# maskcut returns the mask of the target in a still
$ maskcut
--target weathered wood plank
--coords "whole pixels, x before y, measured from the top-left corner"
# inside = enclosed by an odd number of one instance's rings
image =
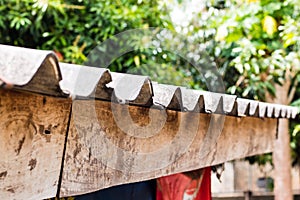
[[[267,118],[242,117],[240,118],[229,116],[170,111],[159,110],[125,105],[112,104],[111,102],[78,100],[73,103],[72,118],[70,128],[64,165],[60,195],[67,196],[87,193],[115,185],[155,178],[179,172],[186,171],[256,154],[271,152],[276,133],[277,119]]]
[[[5,90],[0,90],[0,199],[43,199],[56,196],[63,153],[64,144],[71,105],[71,100],[59,98],[45,97],[38,95]]]

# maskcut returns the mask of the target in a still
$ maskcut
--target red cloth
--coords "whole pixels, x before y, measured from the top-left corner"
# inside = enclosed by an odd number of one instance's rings
[[[203,175],[199,179],[193,180],[189,177],[181,173],[163,177],[157,179],[158,186],[157,191],[156,200],[211,200],[211,171],[210,167],[204,169]]]

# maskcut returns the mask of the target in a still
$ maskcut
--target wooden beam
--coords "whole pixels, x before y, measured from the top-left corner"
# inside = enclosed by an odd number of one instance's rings
[[[55,98],[21,92],[4,90],[0,90],[0,199],[43,199],[56,196],[61,168],[63,152],[68,122],[71,106],[71,99]]]
[[[147,77],[126,74],[112,73],[104,69],[58,63],[53,52],[0,45],[0,58],[4,61],[0,67],[0,194],[3,199],[37,199],[53,197],[57,194],[64,196],[83,194],[115,185],[145,180],[216,164],[230,160],[271,151],[277,128],[277,118],[295,118],[298,112],[297,108],[242,99],[230,95],[186,89],[181,87],[154,83]],[[65,99],[66,95],[83,99],[95,98],[98,100],[75,100]],[[120,104],[109,103],[118,101]]]
[[[271,118],[237,117],[214,114],[209,114],[163,110],[116,104],[100,101],[76,100],[73,104],[72,116],[66,150],[60,196],[72,196],[91,192],[112,186],[122,184],[156,178],[170,174],[191,170],[221,163],[227,161],[257,154],[266,153],[272,151],[272,145],[276,135],[277,119]]]

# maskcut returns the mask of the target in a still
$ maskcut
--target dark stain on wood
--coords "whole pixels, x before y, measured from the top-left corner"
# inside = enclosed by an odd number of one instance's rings
[[[47,100],[46,101],[46,97],[43,97],[43,105],[45,105]]]
[[[81,149],[81,144],[78,144],[77,142],[76,147],[73,152],[73,158],[77,158],[75,157],[80,153]]]
[[[7,189],[8,192],[15,193],[14,189],[12,188]]]
[[[14,151],[18,154],[16,155],[19,155],[25,140],[25,136],[24,135],[20,141],[19,139],[18,148]]]
[[[31,171],[36,167],[37,161],[36,159],[31,159],[28,164],[29,168],[30,166],[30,171]]]
[[[89,152],[88,155],[90,161],[91,159],[92,153],[91,152],[92,150],[90,146],[89,148]]]
[[[39,133],[42,134],[43,134],[44,130],[44,125],[39,125]]]
[[[4,179],[7,175],[7,171],[3,171],[5,172],[1,172],[0,175],[0,179]]]

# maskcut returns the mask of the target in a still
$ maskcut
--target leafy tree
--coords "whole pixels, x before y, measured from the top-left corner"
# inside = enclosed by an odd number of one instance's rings
[[[219,68],[223,71],[228,93],[236,94],[239,96],[261,100],[270,99],[276,95],[276,85],[282,86],[288,82],[290,83],[288,101],[287,103],[292,103],[292,105],[299,106],[299,89],[296,87],[300,79],[300,66],[299,62],[300,52],[299,44],[300,32],[300,6],[299,1],[294,0],[280,1],[274,1],[262,0],[260,1],[251,1],[241,2],[229,1],[223,2],[225,9],[210,8],[211,17],[204,27],[212,33],[206,40],[206,47],[218,63]],[[299,131],[296,127],[293,136],[296,136]],[[296,147],[295,142],[292,147]]]
[[[192,32],[199,36],[197,40],[203,44],[203,49],[207,50],[217,63],[220,71],[223,75],[227,92],[233,94],[243,97],[255,99],[299,106],[299,89],[297,86],[300,79],[299,48],[300,24],[300,3],[296,0],[224,0],[218,1],[208,0],[206,10],[198,15],[191,23],[194,26]],[[299,126],[297,121],[290,122],[291,144],[294,164],[299,163]],[[269,160],[270,156],[264,156],[253,158],[257,162],[264,163]],[[290,188],[286,188],[285,193],[289,193]],[[280,145],[275,148],[279,149],[285,145]],[[285,141],[282,138],[277,141]],[[285,198],[291,198],[291,195]]]
[[[26,47],[54,50],[60,53],[62,61],[81,64],[86,60],[86,55],[96,46],[108,38],[123,31],[136,28],[151,27],[161,27],[172,28],[171,24],[168,17],[166,8],[164,4],[160,4],[159,1],[143,0],[136,1],[130,0],[96,0],[92,1],[72,0],[51,0],[47,1],[39,0],[0,0],[0,43]],[[119,61],[118,66],[113,66],[120,71],[120,66],[127,67],[130,63],[126,63],[124,58]]]
[[[93,50],[99,46],[98,53],[95,57],[103,55],[114,55],[115,50],[113,45],[104,47],[103,42],[124,31],[139,28],[158,27],[173,30],[173,26],[169,18],[168,11],[164,3],[158,0],[140,0],[136,1],[130,0],[96,0],[92,1],[72,0],[51,0],[47,1],[39,0],[0,0],[0,43],[25,47],[43,49],[54,50],[62,62],[81,64],[84,62],[99,67],[103,67],[105,63],[98,62],[94,60],[93,55],[89,57],[90,61],[87,61],[87,55]],[[134,50],[114,60],[109,66],[110,70],[122,72],[140,73],[151,76],[155,80],[164,83],[189,86],[190,87],[199,88],[188,72],[188,64],[173,53],[165,50],[158,46],[154,46],[150,48],[143,48],[141,44],[136,41],[133,35],[129,35],[128,38],[123,38],[123,41],[127,41],[127,44],[116,44],[120,46],[130,44]],[[186,65],[185,69],[181,68],[182,65]]]

